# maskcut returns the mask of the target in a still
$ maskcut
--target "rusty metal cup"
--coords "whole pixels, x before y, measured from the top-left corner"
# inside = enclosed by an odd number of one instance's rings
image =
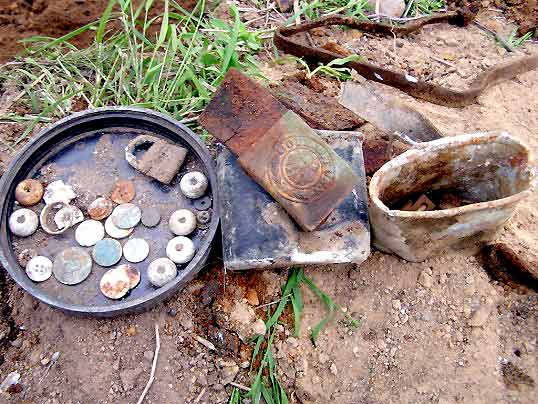
[[[451,251],[479,247],[493,239],[496,234],[512,216],[518,203],[530,195],[535,184],[536,178],[531,162],[531,154],[529,148],[505,132],[460,135],[419,144],[382,166],[373,177],[368,188],[371,200],[370,215],[374,245],[384,251],[394,253],[409,261],[420,262],[432,256],[442,255]],[[392,210],[388,207],[409,195],[442,189],[455,189],[464,197],[481,202],[444,210],[419,212]]]

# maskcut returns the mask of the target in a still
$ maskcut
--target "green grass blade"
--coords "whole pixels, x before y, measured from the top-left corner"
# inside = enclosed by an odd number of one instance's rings
[[[112,10],[115,4],[116,4],[116,0],[110,0],[101,17],[99,21],[99,23],[95,36],[95,40],[99,45],[103,42],[106,26],[108,24]]]

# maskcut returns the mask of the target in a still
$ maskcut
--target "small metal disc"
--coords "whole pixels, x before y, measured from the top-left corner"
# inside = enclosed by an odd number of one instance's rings
[[[50,278],[52,274],[53,263],[49,258],[42,256],[34,256],[28,263],[26,267],[26,272],[28,276],[32,281],[37,282],[42,282]]]
[[[128,274],[125,270],[121,269],[120,266],[111,269],[104,273],[100,281],[100,289],[103,294],[107,297],[111,299],[119,299],[123,297],[127,294],[130,289],[130,280]]]
[[[140,222],[141,216],[141,211],[139,207],[135,205],[130,203],[126,203],[118,206],[114,209],[111,215],[112,221],[117,228],[124,229],[128,229],[133,228]]]
[[[206,196],[201,198],[200,198],[193,201],[193,204],[196,210],[203,211],[208,210],[212,205],[212,200],[210,197]]]
[[[113,190],[111,194],[111,200],[119,204],[123,204],[131,202],[134,198],[135,194],[135,188],[133,182],[125,180],[119,180],[115,185]]]
[[[123,247],[123,253],[126,260],[133,263],[137,263],[142,261],[148,257],[149,253],[149,246],[147,242],[143,239],[139,238],[132,238],[127,241]]]
[[[98,220],[102,220],[108,217],[112,212],[113,208],[113,204],[111,200],[105,197],[99,197],[92,202],[88,207],[87,211],[91,219]]]
[[[132,234],[134,230],[134,228],[128,229],[121,229],[115,226],[112,220],[112,219],[111,215],[106,219],[105,224],[105,229],[107,234],[112,237],[116,239],[122,239]]]
[[[75,232],[75,238],[78,243],[83,247],[87,247],[95,245],[98,241],[104,238],[104,228],[101,222],[94,220],[90,219],[83,222],[78,226]]]
[[[145,208],[142,210],[142,214],[141,219],[143,225],[147,227],[154,227],[158,225],[161,219],[161,215],[158,209],[154,207],[148,207],[150,208]]]
[[[115,269],[124,271],[127,275],[129,279],[130,283],[129,285],[129,289],[132,289],[136,287],[139,283],[141,278],[140,273],[136,268],[129,264],[123,264],[119,266]]]
[[[199,225],[203,225],[200,227],[206,226],[211,220],[211,215],[210,211],[200,211],[196,213],[196,218]]]
[[[148,279],[153,285],[157,287],[161,287],[172,281],[177,275],[177,268],[174,262],[167,258],[160,258],[151,262],[147,270]]]
[[[118,241],[111,238],[105,238],[98,241],[93,248],[92,253],[92,258],[98,265],[102,266],[107,267],[111,266],[115,264],[121,259],[122,255],[122,246]]]
[[[92,267],[92,260],[89,254],[83,249],[79,247],[71,247],[62,251],[54,258],[53,267],[53,273],[56,279],[60,282],[67,285],[75,285],[85,280],[90,275]]]

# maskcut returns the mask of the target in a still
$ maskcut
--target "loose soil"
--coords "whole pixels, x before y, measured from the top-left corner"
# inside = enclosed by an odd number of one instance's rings
[[[281,380],[291,394],[291,403],[488,403],[536,403],[538,366],[536,331],[538,327],[538,295],[532,289],[517,290],[492,280],[473,252],[465,251],[415,264],[374,250],[368,260],[359,266],[351,265],[307,267],[306,274],[350,314],[362,322],[357,330],[338,320],[329,324],[313,347],[308,332],[325,314],[323,306],[312,293],[305,289],[305,310],[300,338],[291,336],[290,320],[279,329],[275,349]],[[0,381],[15,370],[21,374],[22,391],[1,397],[4,403],[135,403],[149,376],[155,343],[154,324],[160,326],[161,346],[155,381],[146,399],[146,403],[225,403],[231,391],[229,380],[249,385],[248,362],[251,352],[246,335],[266,308],[254,309],[277,299],[287,274],[285,270],[223,274],[218,242],[209,263],[198,278],[170,300],[145,313],[105,320],[76,318],[51,309],[20,290],[2,271],[0,338]],[[538,153],[538,75],[535,70],[487,90],[474,105],[458,109],[439,106],[414,99],[394,89],[380,85],[375,86],[421,111],[447,136],[486,130],[506,130]],[[519,208],[497,239],[502,240],[522,239],[533,248],[538,247],[538,197],[535,192]],[[459,58],[475,60],[476,38],[471,28],[458,30]],[[444,40],[453,35],[452,28],[439,25],[430,30],[437,52],[455,52]],[[1,124],[0,135],[5,142],[17,137],[21,126]],[[412,38],[411,42],[418,52],[426,53],[430,43]],[[211,350],[196,340],[196,335],[211,341],[217,349]],[[286,74],[280,66],[269,66],[273,77]],[[60,352],[59,360],[47,370],[53,352]],[[493,46],[491,38],[479,37],[484,46]],[[482,21],[492,21],[497,14],[481,15]],[[14,155],[3,150],[4,165]],[[455,75],[453,85],[460,85],[463,78]]]

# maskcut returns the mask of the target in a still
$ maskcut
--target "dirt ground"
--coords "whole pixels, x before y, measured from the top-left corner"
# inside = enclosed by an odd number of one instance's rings
[[[356,330],[337,320],[323,331],[315,347],[307,333],[324,315],[323,305],[306,289],[302,336],[292,338],[289,324],[282,325],[274,348],[282,378],[293,403],[377,404],[382,403],[534,403],[538,394],[538,294],[526,288],[511,288],[491,279],[472,251],[412,263],[374,250],[368,260],[361,265],[306,267],[307,274],[362,324]],[[20,372],[22,391],[0,397],[0,402],[54,404],[97,403],[136,403],[149,377],[155,342],[154,325],[160,326],[161,348],[155,381],[146,399],[146,403],[226,403],[231,390],[230,380],[249,385],[248,366],[251,347],[241,341],[264,311],[254,307],[275,301],[286,278],[286,271],[263,271],[224,275],[217,244],[207,267],[198,278],[170,300],[145,313],[106,320],[75,318],[50,308],[18,289],[4,271],[0,271],[0,307],[3,318],[0,322],[0,382],[12,371]],[[485,130],[505,129],[538,153],[538,73],[534,71],[489,89],[475,105],[457,109],[439,106],[414,99],[390,87],[376,86],[423,112],[446,136]],[[519,208],[498,239],[523,239],[534,247],[538,246],[538,196],[535,192]],[[427,54],[433,42],[437,54],[455,53],[449,42],[452,28],[437,26],[429,28],[426,37],[420,35],[410,40],[410,62],[416,52]],[[458,33],[458,58],[476,60],[471,51],[479,39],[487,52],[503,57],[491,38],[474,30],[461,29]],[[0,125],[0,133],[5,139],[15,136],[20,126]],[[482,17],[503,29],[510,30],[495,12]],[[212,341],[216,347],[214,351],[197,342],[196,335]],[[453,85],[459,85],[466,79],[452,72]],[[537,44],[528,44],[524,52],[538,53]],[[470,326],[478,312],[482,318],[481,326]],[[403,58],[408,43],[395,51]],[[60,353],[57,363],[49,363],[54,352]],[[3,149],[4,164],[13,156]],[[386,45],[393,52],[392,39]]]

